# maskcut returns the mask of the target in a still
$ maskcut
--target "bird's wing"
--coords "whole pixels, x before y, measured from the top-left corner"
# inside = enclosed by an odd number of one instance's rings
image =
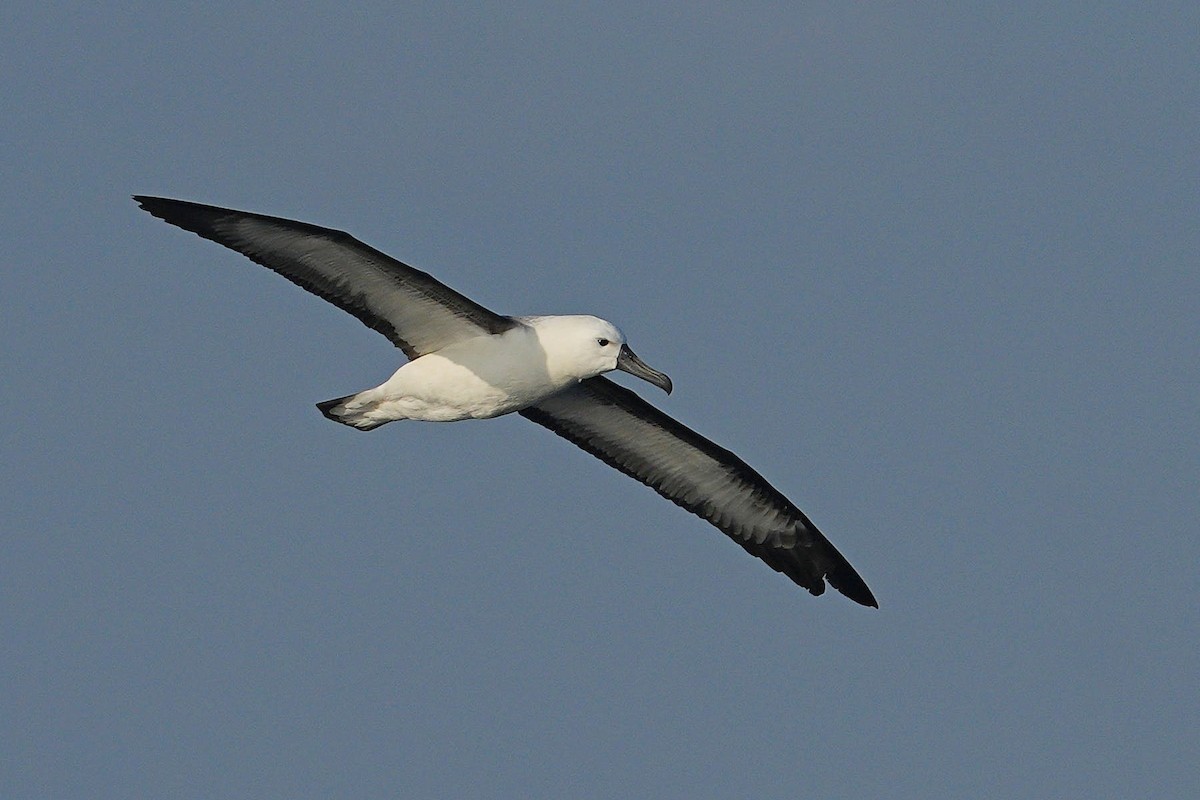
[[[860,604],[877,607],[876,599],[858,573],[795,505],[738,457],[656,409],[634,393],[603,377],[595,376],[521,411],[523,416],[547,428],[624,473],[644,483],[669,500],[712,523],[752,554],[816,595],[824,591],[826,578],[835,589]]]
[[[369,327],[382,333],[412,359],[456,342],[486,334],[500,333],[520,323],[490,311],[428,275],[356,240],[347,233],[280,218],[171,199],[134,196],[140,206],[154,216],[237,251],[353,315]]]

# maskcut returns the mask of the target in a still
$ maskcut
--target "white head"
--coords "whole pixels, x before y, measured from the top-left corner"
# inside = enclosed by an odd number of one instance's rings
[[[582,380],[617,369],[624,371],[643,379],[670,393],[673,386],[668,376],[648,366],[628,347],[623,333],[611,322],[589,315],[566,315],[525,318],[536,331],[549,363],[558,371],[575,380]]]

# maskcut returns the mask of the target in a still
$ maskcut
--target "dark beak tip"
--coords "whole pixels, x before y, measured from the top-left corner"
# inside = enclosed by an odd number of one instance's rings
[[[668,376],[650,367],[631,351],[627,344],[622,346],[615,368],[624,371],[661,388],[670,396],[673,389],[672,381]]]

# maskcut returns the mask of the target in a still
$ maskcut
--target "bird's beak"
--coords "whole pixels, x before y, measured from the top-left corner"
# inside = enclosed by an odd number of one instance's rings
[[[650,367],[637,356],[628,346],[622,344],[616,363],[616,368],[656,385],[668,394],[672,392],[672,383],[670,378],[665,374]]]

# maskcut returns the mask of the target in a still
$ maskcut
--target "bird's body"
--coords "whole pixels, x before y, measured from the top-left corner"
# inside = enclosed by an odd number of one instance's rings
[[[596,317],[582,315],[517,317],[496,314],[424,273],[367,246],[343,232],[296,221],[177,200],[139,196],[134,199],[151,214],[239,252],[350,313],[391,340],[410,360],[381,385],[317,405],[326,418],[366,431],[396,420],[448,421],[489,418],[515,412],[548,429],[716,526],[749,552],[815,595],[824,592],[826,582],[859,604],[878,606],[859,574],[796,506],[738,457],[676,421],[631,392],[604,377],[604,373],[621,369],[671,393],[671,380],[636,357],[618,327]]]
[[[486,335],[425,355],[405,364],[380,386],[317,405],[328,418],[364,430],[371,430],[388,422],[405,419],[438,422],[491,418],[515,411],[544,397],[549,391],[540,391],[547,381],[529,368],[504,372],[497,370],[501,356],[512,354],[514,345],[523,349],[531,337],[525,330],[514,329],[501,334]],[[524,367],[525,363],[517,359],[516,366]]]
[[[615,368],[625,338],[615,326],[599,318],[583,315],[519,317],[518,324],[499,334],[482,334],[410,360],[380,386],[317,405],[330,419],[368,431],[388,422],[403,419],[444,422],[468,419],[487,419],[527,408],[578,382]]]

